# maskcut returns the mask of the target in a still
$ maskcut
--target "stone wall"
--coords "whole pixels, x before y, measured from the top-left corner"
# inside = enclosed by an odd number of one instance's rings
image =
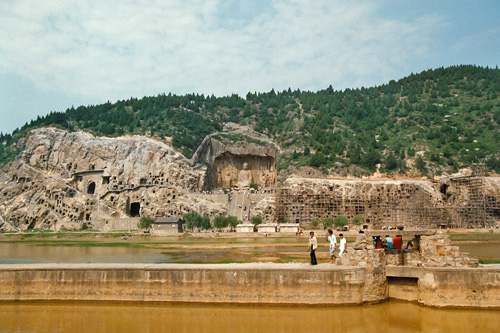
[[[311,268],[303,264],[239,264],[193,265],[164,264],[152,265],[136,264],[119,265],[115,264],[57,265],[1,265],[0,270],[0,300],[7,301],[62,300],[95,301],[137,301],[268,304],[328,304],[332,305],[351,304],[360,304],[366,301],[381,301],[385,298],[385,293],[375,298],[372,291],[368,300],[364,296],[367,289],[365,267],[340,267],[329,265]]]
[[[490,308],[500,308],[500,265],[489,265],[488,268],[462,268],[455,267],[437,268],[431,267],[423,269],[423,276],[418,283],[418,301],[425,305],[441,307],[467,307]]]
[[[349,248],[347,254],[343,256],[348,256],[350,265],[358,266],[358,265],[366,268],[366,283],[367,287],[365,292],[364,299],[367,302],[372,302],[378,300],[382,295],[385,299],[387,296],[387,281],[385,272],[386,262],[386,257],[383,249],[375,249],[371,248],[358,250]]]
[[[433,236],[422,236],[420,242],[420,249],[422,265],[426,267],[460,267],[464,266],[469,267],[478,267],[478,260],[470,257],[468,253],[460,252],[459,247],[457,246],[451,246],[451,240],[449,235],[435,235]]]

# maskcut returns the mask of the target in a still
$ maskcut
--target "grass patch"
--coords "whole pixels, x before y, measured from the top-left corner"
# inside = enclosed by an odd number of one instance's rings
[[[481,264],[500,264],[500,260],[492,259],[481,259],[480,257],[479,262]]]
[[[280,258],[275,262],[280,263],[286,263],[293,262],[297,260],[301,260],[304,259],[304,258],[288,256],[289,257],[282,257]]]
[[[179,258],[187,254],[184,252],[177,252],[173,251],[171,252],[161,252],[161,254],[171,256],[174,260]]]
[[[234,263],[244,263],[244,261],[240,261],[229,259],[224,259],[226,260],[222,260],[215,263],[221,264]]]

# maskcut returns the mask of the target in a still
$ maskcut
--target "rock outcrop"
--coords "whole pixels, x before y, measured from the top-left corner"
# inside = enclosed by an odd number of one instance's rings
[[[116,138],[96,138],[89,134],[78,132],[71,133],[53,128],[43,128],[31,131],[24,141],[25,149],[11,166],[0,189],[1,202],[0,210],[12,224],[22,229],[31,228],[48,229],[98,227],[108,219],[118,219],[143,215],[158,216],[176,216],[194,210],[202,214],[212,215],[225,213],[226,206],[195,195],[203,185],[204,169],[193,169],[186,158],[170,146],[150,138],[137,136]]]

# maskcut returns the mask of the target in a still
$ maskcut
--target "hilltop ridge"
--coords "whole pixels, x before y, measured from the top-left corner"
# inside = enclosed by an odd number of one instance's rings
[[[22,138],[33,128],[53,126],[71,131],[80,130],[99,136],[117,137],[129,134],[149,136],[171,144],[187,158],[191,157],[206,135],[220,133],[229,122],[254,131],[276,144],[280,154],[277,161],[279,171],[288,174],[305,167],[312,168],[322,175],[371,175],[380,164],[380,171],[390,173],[402,173],[408,176],[448,174],[482,161],[489,171],[500,171],[500,147],[496,143],[500,141],[500,70],[469,65],[444,68],[432,69],[375,87],[354,89],[336,90],[331,87],[315,92],[288,89],[281,92],[249,93],[244,98],[237,95],[222,97],[189,94],[182,96],[163,94],[153,97],[135,98],[93,106],[72,107],[63,112],[53,112],[46,116],[33,120],[11,134],[0,134],[0,161],[4,163],[12,160],[23,148]],[[238,140],[238,136],[225,136],[226,140]]]

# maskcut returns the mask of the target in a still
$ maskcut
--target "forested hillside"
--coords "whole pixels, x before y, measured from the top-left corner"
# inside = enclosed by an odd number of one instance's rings
[[[222,130],[226,121],[248,126],[272,138],[286,153],[281,155],[278,161],[279,168],[308,165],[325,170],[333,166],[342,167],[355,165],[372,172],[379,162],[383,172],[406,172],[417,169],[421,174],[451,172],[478,162],[485,162],[489,170],[500,171],[500,70],[466,65],[430,70],[376,87],[338,91],[332,87],[316,92],[289,90],[280,92],[248,93],[244,98],[237,95],[220,97],[192,94],[181,96],[163,94],[155,97],[136,98],[93,106],[83,106],[49,114],[32,121],[10,134],[0,134],[0,157],[3,162],[10,160],[18,153],[12,145],[30,129],[46,126],[56,126],[70,130],[82,130],[103,136],[118,136],[126,134],[148,135],[169,141],[189,158],[206,135]]]

